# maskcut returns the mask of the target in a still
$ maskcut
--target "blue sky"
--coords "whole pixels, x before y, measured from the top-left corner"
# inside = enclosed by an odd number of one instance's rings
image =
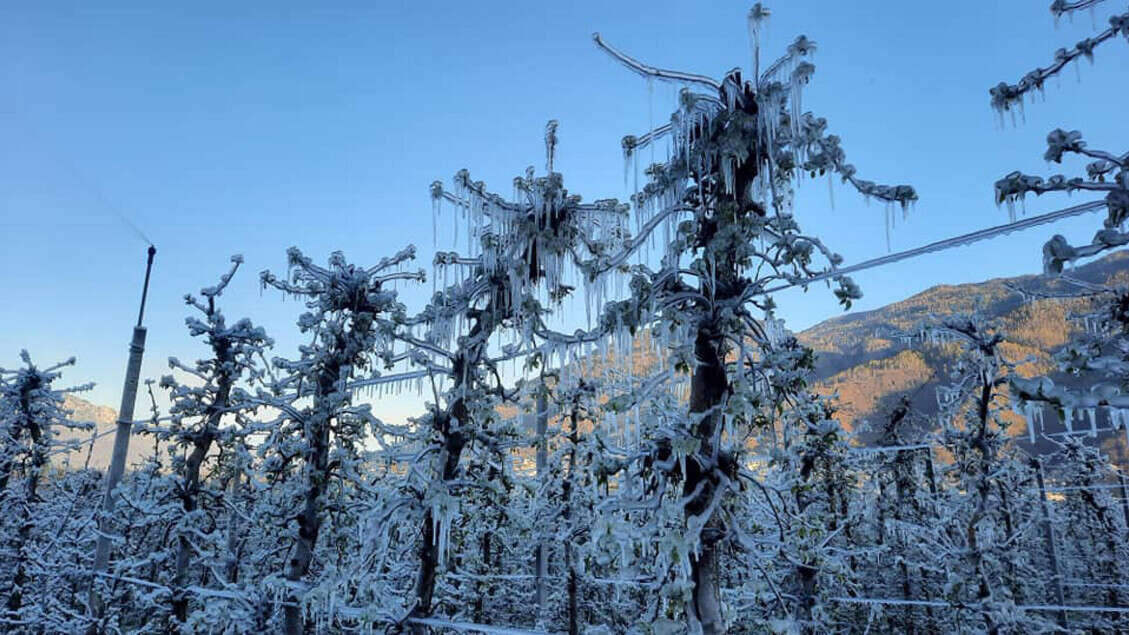
[[[91,400],[115,406],[143,269],[145,243],[120,219],[125,215],[159,247],[147,318],[150,334],[145,375],[160,375],[170,354],[191,360],[203,352],[184,331],[182,295],[213,283],[235,252],[248,261],[224,302],[229,316],[250,316],[278,339],[277,355],[293,355],[298,304],[258,290],[258,271],[285,268],[285,248],[294,244],[320,260],[336,248],[357,262],[372,262],[413,242],[427,264],[432,246],[428,184],[464,167],[503,193],[527,165],[543,166],[545,120],[560,119],[558,166],[569,188],[587,198],[625,197],[620,139],[662,121],[673,107],[674,88],[658,85],[650,98],[646,83],[594,49],[592,32],[651,64],[718,76],[750,61],[744,2],[649,2],[303,3],[0,2],[0,261],[5,299],[0,304],[0,365],[15,365],[20,347],[44,363],[76,354],[80,362],[67,379],[99,382]],[[1045,2],[773,2],[764,55],[771,59],[801,32],[818,42],[815,75],[803,106],[826,118],[864,179],[916,185],[922,200],[892,236],[895,250],[1007,221],[992,201],[992,182],[1012,169],[1051,174],[1042,158],[1045,134],[1054,127],[1081,128],[1093,145],[1123,150],[1129,47],[1118,41],[1099,48],[1096,64],[1068,70],[1017,126],[997,126],[986,89],[1002,80],[1013,81],[1094,30],[1085,13],[1055,28]],[[1094,216],[857,275],[865,295],[856,310],[878,307],[931,286],[1039,271],[1039,246],[1054,232],[1085,241],[1098,225]],[[885,253],[883,212],[836,183],[833,210],[823,180],[803,184],[795,211],[802,224],[854,262]],[[781,314],[798,330],[840,312],[826,291],[781,295]],[[1029,203],[1030,214],[1077,202],[1060,197]],[[404,297],[413,310],[421,307],[424,293]]]

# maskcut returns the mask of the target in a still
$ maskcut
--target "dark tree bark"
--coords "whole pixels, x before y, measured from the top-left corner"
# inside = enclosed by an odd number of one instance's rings
[[[469,441],[466,430],[473,424],[468,406],[463,396],[458,396],[444,413],[437,407],[431,424],[440,444],[440,476],[445,483],[453,480],[457,474],[462,453]],[[458,355],[453,366],[453,381],[452,394],[459,394],[461,388],[471,386],[476,382],[488,339],[498,323],[494,314],[494,302],[484,310],[470,312],[474,323],[467,337],[473,344]],[[436,578],[440,564],[439,542],[434,530],[435,519],[432,510],[429,506],[424,513],[421,525],[421,539],[418,555],[420,562],[420,569],[416,585],[416,605],[412,612],[413,617],[426,617],[431,615]],[[416,633],[427,633],[426,627],[415,627]],[[456,421],[459,428],[453,427]]]
[[[230,369],[235,362],[230,343],[221,339],[215,343],[216,365],[221,370],[217,382],[217,390],[213,403],[209,405],[202,428],[194,437],[192,450],[186,460],[182,479],[180,496],[183,510],[186,516],[198,509],[201,467],[216,437],[222,413],[229,406],[232,384]],[[178,537],[178,543],[174,581],[173,612],[177,621],[184,622],[187,618],[189,598],[184,589],[187,583],[192,552],[191,542],[183,534]]]
[[[322,499],[327,489],[330,475],[329,463],[330,433],[332,415],[326,402],[327,396],[333,392],[341,372],[344,350],[339,349],[329,364],[318,374],[318,392],[315,398],[314,413],[307,425],[310,431],[310,450],[305,458],[310,468],[302,510],[298,513],[298,539],[286,570],[286,577],[289,582],[298,583],[305,577],[311,566],[313,554],[322,524]],[[302,611],[296,595],[292,595],[289,602],[284,606],[284,630],[287,635],[300,635],[305,629]]]
[[[723,403],[728,389],[728,383],[720,337],[708,324],[699,327],[695,342],[695,367],[691,380],[690,413],[702,416],[697,426],[696,436],[701,445],[697,456],[709,457],[714,455],[714,433],[721,419],[716,407]],[[691,601],[687,603],[686,611],[691,623],[698,623],[705,635],[721,634],[725,629],[720,600],[720,576],[718,556],[719,541],[726,532],[716,514],[706,524],[702,532],[702,542],[699,553],[690,555],[692,580],[695,586]],[[718,482],[712,471],[692,460],[687,460],[683,496],[688,496],[701,486],[700,492],[686,505],[686,515],[697,515],[706,511],[716,492]]]
[[[31,393],[42,385],[36,376],[30,381],[22,387],[19,403],[23,428],[28,430],[32,444],[32,457],[29,471],[25,505],[30,506],[23,511],[21,524],[18,531],[16,543],[13,547],[18,559],[16,570],[12,583],[12,590],[7,605],[8,611],[17,611],[22,607],[23,588],[28,580],[26,567],[28,555],[24,551],[33,526],[30,505],[36,500],[37,490],[43,466],[48,458],[44,444],[42,427],[31,413]]]

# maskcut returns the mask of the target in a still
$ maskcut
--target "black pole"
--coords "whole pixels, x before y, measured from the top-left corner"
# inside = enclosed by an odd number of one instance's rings
[[[155,246],[150,244],[147,253],[148,253],[147,266],[143,286],[143,290],[137,323],[138,328],[142,325],[142,321],[144,312],[151,272],[156,250]]]

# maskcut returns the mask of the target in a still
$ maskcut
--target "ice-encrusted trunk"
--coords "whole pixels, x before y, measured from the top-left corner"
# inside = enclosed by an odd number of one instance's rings
[[[895,461],[895,486],[897,494],[897,503],[894,510],[894,518],[899,528],[903,526],[905,513],[913,507],[908,501],[911,495],[912,479],[911,466],[904,452],[898,452]],[[913,600],[913,590],[909,567],[905,559],[899,559],[899,570],[901,578],[901,589],[903,600]],[[911,634],[917,631],[912,615],[912,609],[907,607],[905,614],[905,627],[907,633]],[[905,550],[907,547],[900,531],[896,535],[898,550]]]
[[[579,442],[578,427],[579,414],[574,408],[569,417],[569,439],[570,445],[565,477],[562,486],[562,500],[563,508],[562,513],[569,537],[564,546],[565,568],[567,572],[568,628],[569,635],[579,635],[579,600],[578,596],[579,588],[578,574],[572,542],[574,532],[573,525],[572,487],[577,467],[577,446]]]
[[[453,365],[453,386],[450,394],[457,395],[446,412],[441,411],[437,404],[435,415],[432,419],[433,430],[441,440],[438,464],[439,476],[444,484],[455,478],[463,451],[470,440],[466,432],[472,423],[471,416],[465,393],[476,377],[478,367],[486,350],[486,344],[497,323],[491,305],[481,312],[473,312],[474,325],[466,338],[472,344],[460,352]],[[440,546],[436,529],[436,520],[433,508],[429,506],[425,509],[421,525],[421,540],[418,553],[420,568],[416,586],[416,605],[412,612],[413,616],[426,617],[431,614],[436,578],[440,564]],[[418,633],[426,633],[428,628],[418,625],[414,630]]]
[[[713,275],[699,282],[699,292],[713,300],[713,306],[699,317],[694,343],[694,366],[691,377],[689,412],[695,423],[692,432],[699,444],[697,455],[704,458],[707,465],[687,460],[683,496],[688,497],[701,486],[700,492],[687,503],[685,510],[687,517],[711,514],[702,529],[700,551],[690,556],[691,579],[694,587],[691,600],[686,605],[687,622],[692,632],[700,630],[704,635],[724,633],[726,629],[720,599],[720,544],[727,532],[712,503],[720,483],[713,471],[718,468],[723,449],[716,446],[722,421],[721,409],[729,390],[729,378],[725,364],[727,335],[741,339],[745,333],[725,333],[717,307],[733,302],[744,290],[740,264],[732,253],[711,246],[712,239],[730,225],[740,228],[749,217],[764,215],[764,210],[751,196],[759,171],[758,160],[762,152],[760,147],[751,147],[746,159],[735,162],[732,173],[732,189],[718,188],[706,199],[712,214],[699,216],[696,240],[703,249],[703,259],[710,263]],[[727,182],[719,165],[713,168],[718,183]],[[754,117],[757,111],[755,100],[750,99],[746,106]],[[720,128],[711,133],[719,144],[723,134]]]
[[[227,533],[227,561],[225,567],[225,578],[229,584],[235,584],[238,580],[239,566],[240,539],[242,532],[242,516],[237,508],[240,489],[240,483],[242,475],[242,459],[237,455],[233,469],[233,473],[228,488],[227,497],[231,506],[229,517]]]
[[[7,494],[7,488],[14,462],[14,458],[18,450],[19,439],[21,430],[19,426],[14,426],[7,431],[7,437],[4,441],[5,445],[4,451],[4,455],[0,464],[0,501],[6,500]]]
[[[19,403],[20,412],[23,423],[22,427],[27,429],[32,442],[32,459],[29,472],[25,504],[27,508],[23,512],[15,544],[12,548],[17,557],[17,565],[7,605],[8,611],[17,612],[22,607],[23,587],[28,581],[26,567],[29,556],[25,550],[33,525],[33,515],[30,508],[37,495],[37,490],[43,467],[48,459],[43,437],[43,430],[31,411],[31,392],[39,388],[41,384],[36,377],[22,388]]]
[[[430,615],[436,577],[440,558],[438,538],[435,531],[436,518],[432,509],[428,507],[425,511],[421,525],[421,533],[422,537],[419,551],[420,571],[416,586],[417,603],[414,613],[420,616]],[[442,447],[439,460],[442,480],[446,482],[454,480],[462,452],[467,442],[463,432],[459,430],[451,431],[450,418],[458,418],[458,413],[467,413],[464,399],[460,398],[453,403],[450,415],[436,425],[442,439]],[[456,387],[460,385],[457,381]]]
[[[1007,490],[1002,482],[997,482],[997,491],[1000,498],[1000,504],[1005,533],[1004,535],[1009,537],[1014,535],[1015,530],[1011,505]],[[1006,582],[1011,594],[1011,599],[1017,603],[1021,603],[1021,589],[1016,574],[1014,562],[1009,559],[1005,563],[1005,570]]]
[[[911,522],[920,522],[920,518],[915,516],[918,510],[917,500],[914,494],[915,488],[911,450],[895,449],[892,464],[892,474],[896,497],[892,510],[895,526],[901,528],[907,519],[907,511]],[[899,428],[905,423],[911,407],[911,400],[907,397],[903,397],[901,402],[896,406],[887,422],[880,445],[900,446],[903,442]],[[917,631],[913,616],[914,607],[906,606],[900,613],[902,621],[897,623],[894,615],[890,616],[889,629],[894,630],[901,630],[911,635]],[[901,581],[901,595],[903,600],[913,600],[913,590],[909,567],[905,558],[900,558],[898,562]],[[885,508],[886,492],[885,482],[879,480],[880,497],[878,527],[880,537],[885,536],[885,522],[883,517]],[[892,541],[896,552],[904,552],[907,546],[900,529],[893,532]]]
[[[1097,519],[1098,523],[1096,530],[1089,532],[1092,546],[1091,550],[1095,555],[1104,553],[1108,555],[1101,564],[1099,572],[1104,579],[1113,580],[1123,580],[1122,568],[1118,556],[1121,533],[1112,518],[1112,510],[1095,496],[1094,491],[1105,484],[1094,478],[1093,469],[1086,471],[1076,495],[1081,498],[1085,508],[1089,509]],[[1111,585],[1107,588],[1105,601],[1108,606],[1123,606],[1118,585]],[[1120,623],[1123,619],[1124,615],[1118,615],[1114,618]]]
[[[185,518],[189,516],[198,508],[201,467],[218,433],[218,427],[223,413],[229,404],[232,382],[231,370],[236,362],[229,342],[220,338],[215,345],[217,366],[220,370],[215,398],[206,413],[203,427],[193,438],[192,449],[185,461],[180,497]],[[192,546],[187,536],[182,531],[178,538],[173,600],[173,612],[177,621],[184,622],[187,618],[189,598],[184,589],[187,582],[191,560]]]
[[[505,518],[504,508],[498,506],[493,510],[496,514],[493,531],[483,530],[480,537],[480,564],[482,568],[477,586],[478,590],[476,595],[474,613],[476,621],[480,623],[484,620],[487,607],[487,599],[493,596],[496,589],[495,583],[491,579],[491,574],[500,569],[500,549],[493,561],[491,555],[495,554],[494,547],[494,538],[504,524]],[[492,482],[500,476],[500,470],[491,462],[488,471],[488,480]],[[484,523],[486,518],[481,519]]]
[[[801,620],[806,624],[811,624],[817,584],[818,563],[813,555],[809,554],[804,560],[795,562],[795,570],[799,584],[797,596]],[[801,458],[798,478],[800,482],[806,484],[810,481],[816,466],[816,456],[811,453],[804,453]],[[811,494],[806,492],[807,487],[794,487],[794,498],[796,505],[797,517],[802,516],[814,500]]]
[[[728,386],[721,338],[710,319],[699,325],[695,340],[695,367],[692,373],[689,411],[697,420],[695,435],[700,444],[698,455],[704,457],[715,457],[714,436],[722,418],[718,408],[724,401]],[[726,632],[720,597],[719,542],[726,532],[719,518],[715,513],[703,527],[700,548],[697,554],[690,554],[691,579],[694,585],[692,598],[686,605],[687,618],[692,630],[699,629],[705,635],[712,635]],[[700,492],[686,504],[686,516],[697,516],[708,511],[719,484],[716,476],[695,461],[687,461],[683,492],[683,496],[689,496],[701,486]]]
[[[988,514],[990,489],[994,458],[987,439],[987,429],[990,415],[989,411],[993,393],[993,378],[986,373],[980,391],[980,395],[976,403],[977,410],[976,417],[978,427],[972,444],[980,454],[980,469],[976,484],[977,507],[971,515],[965,528],[970,560],[973,572],[978,579],[977,590],[977,600],[981,603],[988,601],[992,595],[985,564],[985,554],[979,542],[978,524]],[[982,614],[985,621],[985,631],[994,634],[999,632],[999,626],[995,623],[989,610],[984,610]]]
[[[326,365],[319,373],[312,412],[306,423],[309,447],[305,457],[306,463],[306,478],[302,509],[296,517],[298,525],[298,537],[286,570],[286,580],[295,585],[299,584],[309,571],[322,523],[323,498],[327,489],[329,477],[330,431],[333,414],[330,398],[339,383],[344,359],[351,357],[345,350],[346,342],[339,339],[336,343],[338,347]],[[305,627],[302,607],[297,594],[292,592],[284,607],[284,632],[288,635],[299,635],[305,631]]]
[[[543,487],[548,477],[548,441],[547,436],[548,414],[548,399],[543,386],[536,402],[536,429],[537,439],[536,462],[536,473],[539,486]],[[535,549],[536,602],[539,619],[545,608],[547,593],[546,589],[548,564],[548,546],[545,541],[540,541]]]

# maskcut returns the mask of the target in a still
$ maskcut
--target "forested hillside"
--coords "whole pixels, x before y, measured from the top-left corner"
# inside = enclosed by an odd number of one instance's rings
[[[974,311],[996,322],[1007,335],[1001,349],[1012,361],[1024,360],[1017,372],[1025,376],[1048,374],[1061,384],[1078,384],[1078,380],[1057,371],[1054,357],[1078,334],[1094,326],[1086,322],[1092,311],[1092,301],[1073,296],[1077,286],[1057,276],[1031,275],[1012,278],[1000,278],[973,284],[935,287],[880,309],[833,317],[797,334],[798,339],[817,353],[815,372],[819,391],[837,394],[841,422],[850,428],[863,419],[883,418],[907,395],[916,411],[931,416],[939,411],[937,390],[944,390],[956,354],[953,348],[942,343],[927,346],[911,345],[895,335],[941,317]],[[1129,254],[1117,251],[1101,259],[1079,266],[1069,272],[1067,277],[1095,285],[1119,286],[1129,281]],[[1010,420],[1018,426],[1024,422],[1017,414]],[[1019,426],[1012,432],[1026,435],[1026,430]],[[1124,440],[1118,435],[1114,447],[1120,447]]]

